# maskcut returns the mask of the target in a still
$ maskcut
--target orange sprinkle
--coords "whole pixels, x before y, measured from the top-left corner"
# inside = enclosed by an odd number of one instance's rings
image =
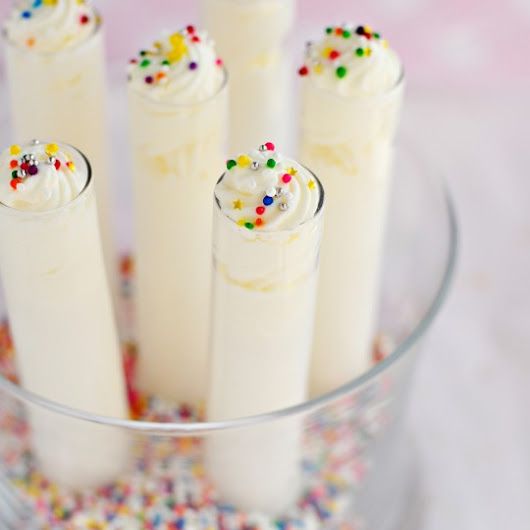
[[[31,37],[27,39],[26,43],[28,47],[33,47],[35,45],[36,41],[37,40],[33,37]]]

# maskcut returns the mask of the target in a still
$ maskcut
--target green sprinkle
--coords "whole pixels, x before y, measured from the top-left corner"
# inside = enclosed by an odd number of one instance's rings
[[[373,37],[376,39],[380,39],[380,34],[376,32],[374,34],[373,32]]]
[[[151,63],[151,61],[147,59],[145,59],[140,63],[140,67],[143,68],[145,68],[149,66]]]
[[[142,56],[142,57],[147,55],[148,53],[147,51],[143,50],[141,51],[140,52],[140,56]]]
[[[273,158],[267,160],[267,166],[272,169],[273,168],[276,166],[276,162]]]
[[[165,66],[170,66],[170,64],[169,60],[166,59],[162,61],[161,64]]]
[[[346,39],[350,38],[351,36],[351,32],[348,30],[344,30],[342,34],[342,36]]]
[[[254,229],[254,224],[250,222],[246,222],[244,226],[248,229],[250,230]]]
[[[331,34],[333,32],[333,28],[331,27],[327,27],[325,30],[326,34]]]
[[[13,179],[18,177],[18,172],[19,171],[15,170],[13,171],[12,172],[12,177]]]
[[[364,54],[364,49],[362,48],[357,48],[355,52],[357,56],[362,57]]]
[[[344,78],[345,77],[347,73],[347,69],[343,66],[339,66],[336,70],[336,73],[337,77],[342,78]]]
[[[237,162],[235,160],[231,159],[227,161],[226,166],[228,170],[230,170],[237,165]]]

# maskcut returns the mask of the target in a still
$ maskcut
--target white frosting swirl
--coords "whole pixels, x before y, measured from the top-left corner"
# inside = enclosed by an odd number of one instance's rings
[[[38,143],[33,143],[22,146],[14,145],[0,153],[0,202],[11,208],[24,211],[43,212],[55,209],[70,203],[83,191],[87,184],[88,173],[85,160],[78,151],[63,145]]]
[[[395,52],[389,48],[386,40],[368,26],[357,26],[346,24],[339,26],[331,26],[325,29],[325,36],[320,40],[307,45],[304,65],[299,71],[300,75],[310,78],[310,82],[320,87],[346,96],[365,95],[373,95],[388,91],[395,86],[401,76],[402,68],[399,58]]]
[[[165,35],[149,49],[140,51],[138,58],[133,59],[129,67],[129,82],[135,90],[156,101],[172,104],[187,104],[201,102],[213,96],[221,89],[225,80],[225,73],[222,60],[218,58],[213,41],[208,36],[206,32],[197,31],[193,26],[189,26],[171,35]]]
[[[88,39],[96,30],[100,22],[99,17],[94,8],[83,0],[21,0],[17,2],[5,24],[5,29],[8,39],[16,45],[29,48],[38,52],[51,53],[73,48]]]
[[[295,161],[285,157],[275,151],[273,144],[268,143],[255,150],[227,162],[227,170],[215,189],[216,199],[223,213],[242,227],[243,230],[257,230],[267,232],[293,230],[314,217],[321,205],[322,193],[320,184],[310,172]]]

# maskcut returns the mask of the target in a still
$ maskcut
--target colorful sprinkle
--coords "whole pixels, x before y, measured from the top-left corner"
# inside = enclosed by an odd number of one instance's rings
[[[25,19],[28,19],[32,17],[32,15],[31,11],[24,11],[21,13],[21,17]]]
[[[153,76],[146,76],[145,79],[145,83],[148,84],[152,84],[154,83],[154,79]]]
[[[21,152],[21,147],[18,145],[14,145],[10,146],[10,151],[9,149],[10,154],[15,156],[20,154]]]
[[[264,223],[263,219],[261,218],[257,218],[255,221],[255,226],[262,226]]]
[[[189,68],[190,70],[194,70],[198,68],[198,64],[195,62],[193,61],[189,63]]]
[[[340,52],[336,50],[331,50],[329,53],[329,59],[334,60],[335,60],[340,57]]]
[[[275,149],[275,145],[271,142],[267,142],[264,144],[266,149],[269,151],[274,151]]]
[[[17,190],[18,185],[23,182],[21,178],[13,178],[10,183],[11,187],[15,190]]]
[[[269,205],[273,204],[274,200],[273,198],[269,196],[265,196],[263,199],[263,204],[266,206],[271,206]]]
[[[237,165],[242,168],[244,168],[249,167],[252,162],[252,159],[247,155],[240,155],[237,160]]]
[[[267,160],[267,167],[271,168],[272,170],[276,165],[276,161],[273,159],[271,158]]]
[[[286,184],[290,182],[292,178],[293,177],[289,174],[287,173],[282,176],[282,181]]]
[[[300,76],[307,76],[309,74],[309,70],[307,66],[302,66],[299,70],[298,72]]]
[[[314,180],[310,180],[308,183],[308,188],[311,190],[315,189],[316,185]]]
[[[10,168],[13,169],[18,167],[18,162],[17,160],[13,160],[11,161],[10,162]]]
[[[53,143],[49,144],[47,144],[45,148],[45,151],[48,156],[52,156],[56,154],[59,150],[59,146],[57,144]]]
[[[146,67],[150,66],[151,62],[149,59],[145,59],[141,61],[139,65],[142,68],[148,68]]]
[[[256,209],[257,216],[258,215],[263,215],[265,213],[266,209],[264,206],[258,206]]]
[[[337,77],[342,78],[344,78],[347,74],[347,70],[344,66],[340,66],[336,69],[336,73]]]
[[[90,17],[87,15],[82,15],[80,18],[80,23],[83,25],[85,25],[89,23],[90,21]]]
[[[238,200],[233,201],[233,208],[236,210],[241,210],[243,207],[243,203],[240,199],[236,199]]]
[[[250,222],[246,222],[244,226],[248,229],[251,230],[255,229],[254,228],[254,224]]]
[[[365,53],[363,48],[360,47],[355,50],[356,55],[360,57],[364,56],[364,52]]]
[[[231,159],[227,161],[226,164],[227,169],[230,170],[234,167],[237,166],[237,162],[234,160]]]

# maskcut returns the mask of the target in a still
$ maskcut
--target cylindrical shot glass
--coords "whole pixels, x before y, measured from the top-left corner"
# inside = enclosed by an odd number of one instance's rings
[[[127,419],[128,411],[120,351],[101,247],[91,169],[87,159],[77,150],[65,145],[60,145],[61,152],[68,153],[76,168],[86,179],[85,188],[70,202],[57,208],[38,212],[18,209],[0,203],[0,270],[16,352],[16,362],[22,386],[29,391],[51,400],[92,413]],[[80,424],[73,430],[69,421],[44,410],[30,409],[31,439],[33,450],[46,477],[65,487],[77,489],[99,486],[117,477],[127,466],[129,454],[125,433],[103,429],[94,423]]]
[[[225,81],[215,95],[199,103],[181,104],[162,103],[129,87],[130,134],[133,154],[135,213],[136,298],[138,341],[141,353],[138,372],[138,381],[142,389],[175,402],[194,403],[205,399],[207,380],[208,328],[211,269],[212,191],[216,181],[212,178],[221,166],[224,156],[228,105],[226,72]]]
[[[325,174],[327,213],[322,248],[314,351],[311,375],[311,395],[319,395],[339,387],[370,368],[380,286],[380,272],[390,189],[394,136],[402,102],[404,81],[402,75],[393,88],[386,93],[351,97],[340,95],[317,85],[310,77],[304,81],[302,91],[301,132],[300,156],[303,163],[318,173]]]
[[[214,208],[213,277],[213,291],[210,354],[210,386],[207,404],[207,416],[210,421],[221,421],[263,413],[302,402],[307,394],[318,272],[318,261],[322,224],[323,190],[317,178],[313,176],[308,183],[320,197],[313,217],[290,229],[262,231],[251,227],[251,223],[236,222],[222,210],[217,195]],[[264,512],[271,515],[281,514],[293,506],[300,494],[301,478],[301,451],[302,423],[296,419],[268,424],[251,431],[224,433],[206,440],[206,468],[222,499],[244,510]],[[272,208],[282,207],[266,197]]]
[[[288,60],[283,48],[284,41],[293,23],[295,11],[295,0],[203,0],[202,5],[204,24],[216,41],[216,45],[227,66],[231,76],[230,97],[230,152],[241,152],[257,145],[264,138],[275,138],[280,145],[288,141],[289,131],[285,118],[288,111],[289,74]]]
[[[78,147],[84,152],[91,162],[95,174],[93,184],[97,198],[97,207],[106,267],[113,294],[117,295],[117,262],[112,219],[111,182],[109,170],[106,101],[106,84],[103,34],[101,21],[99,19],[92,35],[74,47],[52,52],[41,52],[30,47],[24,47],[11,41],[4,31],[7,77],[10,89],[11,109],[15,137],[24,139],[37,138],[56,138]]]

